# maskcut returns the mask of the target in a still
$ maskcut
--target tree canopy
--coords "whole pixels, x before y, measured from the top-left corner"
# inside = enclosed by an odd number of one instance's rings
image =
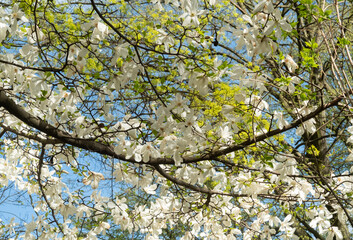
[[[32,209],[34,215],[26,220],[0,213],[0,238],[5,239],[229,239],[352,239],[353,221],[353,95],[352,24],[353,10],[352,1],[322,0],[149,0],[33,0],[5,1],[0,2],[0,184],[2,204],[20,204]]]

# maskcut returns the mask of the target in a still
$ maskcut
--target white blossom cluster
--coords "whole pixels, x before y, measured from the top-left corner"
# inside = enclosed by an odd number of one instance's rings
[[[80,33],[68,33],[67,39],[82,37],[64,48],[60,34],[55,39],[47,30],[48,26],[38,22],[16,4],[6,9],[0,8],[0,43],[14,39],[13,51],[6,51],[0,46],[0,71],[1,77],[0,96],[1,132],[0,187],[4,188],[13,184],[16,190],[28,196],[36,214],[18,234],[21,239],[98,239],[117,226],[128,234],[139,231],[145,239],[158,239],[165,229],[182,224],[184,232],[181,239],[299,239],[298,226],[303,222],[325,239],[343,239],[352,215],[352,169],[349,164],[353,159],[352,152],[344,160],[346,169],[328,172],[317,162],[322,153],[315,149],[313,138],[326,126],[319,126],[316,117],[329,107],[337,105],[333,98],[324,98],[327,103],[316,106],[299,94],[298,89],[306,87],[306,75],[297,74],[301,66],[286,48],[280,48],[294,30],[293,17],[282,10],[281,1],[254,1],[252,12],[229,5],[236,20],[217,30],[206,24],[223,1],[180,0],[176,1],[151,1],[151,8],[140,8],[152,16],[165,14],[176,19],[173,26],[156,28],[154,36],[144,40],[131,38],[120,32],[124,24],[120,22],[108,24],[111,19],[92,7],[92,18],[80,26]],[[230,64],[224,52],[217,52],[218,57],[209,57],[211,51],[221,47],[240,54],[242,63]],[[272,72],[266,72],[265,62],[274,64],[286,79],[277,84]],[[217,88],[222,82],[234,86],[235,92],[229,99],[226,92],[217,96]],[[288,107],[287,111],[280,107],[280,94],[290,97],[296,105]],[[80,221],[84,218],[96,222],[85,232],[80,228]],[[353,129],[350,125],[345,136],[345,143],[353,144]],[[15,234],[17,223],[12,220],[2,227]],[[204,106],[198,99],[212,99],[216,106]],[[174,81],[160,84],[166,71]],[[313,142],[308,148],[291,142],[302,141]],[[146,201],[128,199],[130,191]],[[112,186],[126,186],[125,193],[119,192]],[[321,176],[308,174],[316,168],[320,168]],[[169,69],[158,70],[166,61]],[[44,49],[47,45],[55,43],[55,48]],[[160,25],[167,24],[161,16]],[[157,58],[161,51],[166,57]],[[63,56],[54,52],[64,51]],[[312,160],[307,165],[305,158]]]

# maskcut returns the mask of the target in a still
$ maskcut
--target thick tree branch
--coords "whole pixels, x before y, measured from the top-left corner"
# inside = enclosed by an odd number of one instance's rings
[[[30,126],[50,136],[60,140],[66,143],[77,147],[83,149],[113,157],[125,161],[133,163],[146,164],[142,162],[138,162],[133,158],[127,159],[125,155],[115,153],[111,146],[89,139],[83,139],[74,137],[67,133],[49,124],[45,121],[34,116],[27,112],[6,95],[5,90],[0,89],[0,106],[6,109],[11,114]],[[339,97],[328,103],[318,107],[316,110],[307,115],[300,118],[281,129],[276,129],[266,133],[250,138],[239,144],[235,144],[224,149],[218,150],[199,156],[183,156],[184,163],[189,163],[215,159],[220,156],[236,151],[240,150],[257,142],[259,142],[276,135],[285,132],[298,126],[304,122],[316,116],[321,112],[329,108],[337,105],[347,94],[351,94],[350,90],[349,92]],[[164,164],[174,164],[174,160],[171,158],[152,158],[147,164],[153,165]]]
[[[0,59],[0,63],[6,64],[7,65],[11,65],[17,67],[21,69],[28,69],[36,71],[45,72],[60,72],[64,70],[67,65],[67,61],[61,68],[43,67],[36,67],[26,66],[19,64],[11,62],[10,62]]]
[[[107,155],[126,161],[135,163],[135,161],[127,159],[124,155],[117,154],[113,151],[111,147],[107,145],[90,139],[86,139],[76,138],[65,132],[49,124],[45,121],[34,116],[27,112],[6,95],[4,90],[0,89],[0,107],[4,108],[11,114],[19,119],[25,123],[29,126],[35,128],[40,131],[50,136],[60,140],[65,143],[84,149],[98,153]]]
[[[26,134],[20,131],[18,131],[5,125],[0,123],[0,127],[4,129],[3,132],[0,133],[0,139],[6,131],[11,132],[17,135],[17,136],[21,136],[27,139],[30,139],[40,143],[48,145],[49,144],[55,145],[56,144],[65,143],[57,139],[55,139],[43,138],[33,134]]]
[[[313,118],[325,110],[334,106],[338,105],[339,102],[346,97],[347,94],[353,94],[349,91],[345,94],[340,96],[328,103],[320,106],[314,111],[309,114],[302,117],[285,126],[281,129],[276,129],[249,139],[239,144],[235,144],[224,149],[211,152],[200,157],[185,157],[184,160],[186,162],[192,162],[195,160],[208,159],[212,159],[235,151],[240,150],[257,142],[259,142],[276,135],[287,131],[297,127],[304,122]]]
[[[324,238],[314,229],[305,221],[301,219],[297,214],[296,217],[296,218],[305,228],[307,230],[314,235],[317,239],[324,240]]]

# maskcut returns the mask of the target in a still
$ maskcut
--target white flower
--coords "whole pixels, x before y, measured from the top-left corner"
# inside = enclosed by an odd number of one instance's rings
[[[4,24],[6,23],[1,23],[0,21],[0,42],[1,42],[6,38],[7,32],[9,29],[8,25]]]
[[[152,143],[148,143],[144,145],[143,145],[140,150],[140,152],[143,158],[142,157],[143,162],[149,162],[150,158],[153,157],[159,157],[159,152],[150,144]]]
[[[209,4],[212,6],[215,5],[216,1],[217,0],[209,0]]]
[[[185,129],[185,133],[188,134],[189,134],[193,131],[191,130],[196,130],[197,132],[202,133],[202,131],[197,122],[197,117],[195,116],[193,111],[190,111],[185,117],[185,121],[179,123],[180,127]]]
[[[290,227],[293,223],[292,221],[291,223],[292,215],[290,214],[286,216],[282,222],[279,230],[282,231],[286,232],[287,231],[292,228]]]
[[[180,114],[184,109],[184,107],[185,107],[187,103],[186,99],[183,99],[181,95],[182,94],[177,93],[173,101],[171,101],[171,103],[169,107],[168,106],[168,110],[172,110],[173,109],[176,113]]]
[[[288,125],[288,122],[284,119],[283,114],[284,113],[280,112],[275,111],[274,114],[274,119],[277,119],[278,120],[278,124],[277,122],[279,129],[283,129],[284,127]]]
[[[259,12],[261,13],[257,13],[254,17],[254,19],[261,23],[261,24],[265,24],[268,20],[268,16],[270,15],[263,13]]]
[[[68,61],[74,61],[78,54],[79,54],[79,50],[80,50],[79,48],[75,46],[71,46],[69,50],[68,59],[67,57]]]
[[[92,35],[98,39],[101,40],[105,39],[104,38],[108,33],[108,28],[105,24],[101,22],[97,22],[95,25],[95,28]]]
[[[289,83],[288,88],[288,92],[291,93],[291,94],[295,92],[295,85],[293,84],[298,84],[300,83],[300,79],[299,78],[295,76],[296,77],[293,77],[291,81]]]
[[[328,233],[326,239],[327,240],[333,240],[334,238],[336,239],[343,239],[343,236],[341,232],[338,228],[339,227],[331,227],[329,228],[324,230],[325,233]],[[335,237],[336,235],[336,238]]]
[[[255,14],[261,11],[265,12],[266,13],[272,13],[274,9],[272,2],[272,0],[264,0],[260,2],[254,7],[253,14]]]
[[[12,10],[11,18],[14,20],[20,19],[24,22],[28,22],[28,19],[25,17],[23,12],[19,9],[19,5],[17,4],[15,4]]]
[[[353,126],[351,126],[347,128],[347,131],[352,134],[353,134]]]
[[[110,224],[106,222],[101,222],[94,230],[96,234],[102,233],[104,236],[106,233],[106,229],[107,231],[110,227]]]
[[[270,239],[268,240],[272,239],[272,237],[270,237],[276,233],[276,230],[274,229],[269,228],[268,226],[264,226],[264,229],[262,231],[261,238],[264,239]]]
[[[255,109],[255,116],[258,117],[260,116],[262,111],[265,109],[269,110],[269,104],[260,97],[255,95],[252,96],[246,99],[244,103],[253,106]]]
[[[19,8],[18,4],[15,4],[12,10],[12,14],[10,15],[10,19],[12,23],[11,30],[12,34],[13,33],[17,30],[18,26],[18,20],[20,20],[24,22],[28,22],[28,20],[24,15],[24,14]],[[2,13],[0,13],[2,15],[3,15],[3,11]]]
[[[223,114],[227,114],[233,111],[234,110],[234,106],[230,105],[223,105],[222,108],[222,112]]]
[[[330,226],[331,225],[329,219],[333,218],[332,217],[332,215],[328,213],[325,214],[325,212],[324,210],[320,210],[318,216],[311,221],[309,225],[311,226],[309,227],[315,228],[317,227],[319,231],[320,234],[323,234]]]
[[[108,33],[109,31],[108,27],[103,23],[102,23],[100,18],[98,17],[100,16],[96,16],[94,20],[84,24],[82,24],[82,30],[87,31],[92,27],[94,27],[94,29],[92,35],[93,39],[102,40],[103,40]]]
[[[157,40],[157,44],[163,44],[166,52],[169,52],[169,48],[174,45],[174,39],[170,36],[163,30],[162,29],[158,29],[159,35],[158,39]]]
[[[293,73],[298,67],[298,66],[290,55],[286,55],[285,59],[281,62],[284,62],[287,67],[289,71],[289,72]]]
[[[103,180],[104,180],[104,176],[100,173],[98,173],[90,171],[88,176],[85,177],[82,182],[83,182],[84,185],[91,185],[92,188],[95,189],[97,188],[100,181]]]
[[[152,195],[156,193],[156,190],[158,186],[156,185],[158,184],[153,184],[151,185],[143,188],[143,189],[145,192]]]
[[[302,136],[304,134],[304,130],[306,130],[310,133],[312,134],[316,132],[316,130],[315,123],[317,122],[313,118],[306,121],[300,126],[297,128],[296,133],[298,136]],[[315,107],[308,107],[309,101],[304,101],[303,103],[303,107],[299,109],[296,109],[296,113],[302,117],[307,115],[314,111],[317,108]]]
[[[36,57],[36,56],[38,49],[37,47],[29,44],[27,44],[23,46],[19,51],[21,55],[30,61],[35,59]]]
[[[219,132],[218,130],[218,135],[227,142],[232,138],[232,135],[230,131],[229,126],[223,126],[225,127],[220,127]]]
[[[275,11],[274,9],[273,15],[274,17],[268,22],[267,26],[264,31],[264,34],[267,36],[271,34],[276,27],[276,29],[275,34],[276,38],[280,39],[282,34],[282,33],[281,29],[287,32],[291,32],[292,30],[292,29],[291,25],[287,22],[286,18],[282,18],[281,13],[282,12],[278,9],[276,9]]]
[[[196,28],[199,24],[198,16],[203,14],[207,11],[203,10],[198,10],[198,4],[196,0],[191,0],[193,1],[187,2],[186,11],[188,12],[183,13],[180,17],[184,19],[183,24],[183,26],[187,27],[190,26],[196,26]]]
[[[296,133],[298,136],[302,136],[304,134],[304,130],[306,130],[310,133],[312,134],[316,132],[316,128],[315,125],[316,121],[313,119],[309,119],[309,120],[304,122],[302,125],[297,128]]]

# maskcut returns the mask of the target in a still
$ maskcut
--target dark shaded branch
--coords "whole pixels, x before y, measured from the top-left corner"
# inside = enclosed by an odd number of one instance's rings
[[[28,69],[43,72],[61,72],[67,65],[67,63],[64,64],[61,68],[43,67],[34,67],[26,66],[19,64],[11,62],[10,62],[0,59],[0,63],[6,64],[7,65],[11,65],[17,67],[21,69]]]
[[[58,220],[57,220],[55,212],[50,203],[50,201],[47,197],[45,193],[45,190],[41,180],[41,176],[43,164],[43,160],[45,155],[45,144],[43,144],[41,150],[40,156],[39,157],[38,170],[37,175],[38,173],[38,182],[40,190],[42,193],[42,195],[48,207],[50,208],[51,214],[54,220],[60,231],[61,232],[63,233],[63,230]]]
[[[3,89],[0,89],[0,106],[6,109],[11,114],[30,126],[50,136],[60,140],[68,144],[75,146],[79,148],[106,155],[125,161],[133,163],[154,165],[163,164],[174,164],[174,160],[171,158],[152,158],[148,163],[138,162],[133,158],[127,159],[125,155],[115,153],[112,146],[90,139],[77,138],[49,124],[45,121],[34,116],[27,112],[8,97]],[[296,120],[282,129],[276,129],[258,136],[255,136],[239,144],[235,144],[224,149],[215,151],[199,156],[183,156],[184,163],[190,163],[215,159],[220,156],[243,149],[248,146],[289,130],[294,128],[306,121],[316,116],[321,112],[329,108],[337,105],[347,94],[351,94],[350,90],[349,92],[337,98],[330,102],[319,107],[311,113]]]
[[[26,134],[24,133],[11,128],[0,123],[0,127],[4,129],[0,134],[0,139],[6,131],[11,132],[19,136],[39,142],[43,144],[50,144],[54,145],[56,144],[65,143],[58,139],[54,139],[42,138],[36,135],[32,134]]]
[[[221,150],[214,151],[208,154],[206,154],[200,157],[184,157],[184,162],[192,162],[196,160],[200,160],[213,159],[218,157],[235,151],[240,150],[257,142],[259,142],[276,135],[287,131],[297,127],[301,124],[313,118],[325,110],[334,106],[338,105],[339,102],[346,97],[346,94],[353,94],[349,90],[347,93],[340,96],[328,103],[320,106],[314,111],[307,115],[300,118],[285,126],[281,129],[276,129],[260,135],[254,137],[243,142],[239,144],[235,144],[231,146]]]
[[[117,154],[113,151],[111,147],[105,144],[90,139],[86,139],[76,138],[65,132],[47,123],[46,121],[34,116],[27,112],[6,95],[4,90],[0,88],[0,107],[4,108],[11,114],[19,119],[25,123],[29,126],[35,128],[40,131],[50,136],[60,140],[65,143],[75,146],[79,148],[91,151],[102,154],[108,155],[125,161],[136,163],[136,161],[127,159],[124,155]]]
[[[324,238],[314,229],[305,221],[300,218],[300,217],[296,215],[296,218],[305,228],[307,230],[314,235],[317,239],[324,240]]]

